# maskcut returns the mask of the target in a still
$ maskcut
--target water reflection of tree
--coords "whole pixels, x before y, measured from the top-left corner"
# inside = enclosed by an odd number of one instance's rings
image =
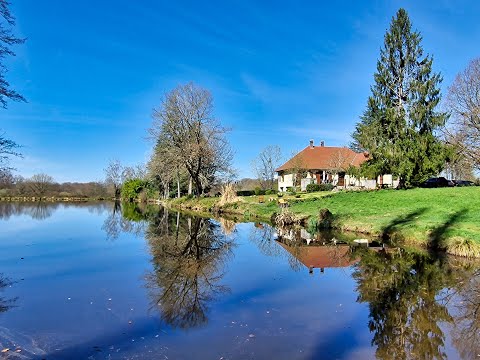
[[[208,303],[229,289],[219,283],[223,276],[224,266],[226,262],[232,255],[233,240],[229,237],[224,236],[219,226],[208,219],[198,218],[187,218],[181,217],[177,214],[169,217],[166,209],[162,214],[150,220],[149,227],[146,233],[153,259],[154,271],[146,276],[147,285],[154,306],[159,308],[163,320],[171,326],[185,329],[201,325],[207,322]]]
[[[144,233],[146,225],[146,217],[145,210],[135,204],[122,204],[119,202],[115,202],[111,204],[110,214],[106,217],[102,226],[102,230],[106,232],[108,240],[116,240],[122,232],[130,233],[140,237]]]
[[[362,258],[357,264],[353,276],[357,280],[358,302],[369,302],[370,315],[369,330],[374,333],[372,343],[377,347],[376,354],[379,359],[443,359],[447,357],[444,351],[445,336],[440,326],[441,323],[453,323],[455,319],[451,316],[447,307],[447,303],[450,298],[448,292],[458,288],[458,278],[468,276],[469,273],[452,267],[448,260],[431,254],[412,252],[402,250],[380,251],[373,251],[366,249],[361,249],[355,253]]]
[[[453,333],[453,342],[463,359],[471,359],[478,358],[480,351],[480,270],[476,269],[472,276],[468,276],[467,278],[459,279],[458,284],[459,289],[455,296],[456,303],[455,307],[456,313],[454,316],[455,322]]]
[[[52,216],[60,207],[67,208],[71,207],[80,208],[86,208],[88,212],[97,214],[99,215],[109,208],[110,204],[109,202],[80,202],[68,203],[38,201],[36,202],[0,202],[0,219],[7,220],[13,216],[17,217],[18,216],[26,215],[36,220],[44,220]]]
[[[25,215],[29,216],[33,219],[38,220],[42,220],[50,218],[60,205],[57,203],[36,202],[28,203],[2,202],[0,203],[0,219],[8,220],[11,216],[20,216]]]
[[[272,226],[262,223],[255,223],[251,230],[249,235],[249,239],[257,246],[261,253],[267,256],[274,256],[274,257],[283,255],[284,251],[279,245],[275,243],[276,235],[276,229]]]

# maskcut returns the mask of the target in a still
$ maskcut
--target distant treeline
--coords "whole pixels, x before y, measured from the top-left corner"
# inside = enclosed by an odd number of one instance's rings
[[[98,199],[109,198],[113,196],[112,187],[102,182],[94,182],[80,183],[74,182],[58,183],[50,176],[46,174],[37,174],[28,179],[21,176],[13,174],[7,171],[0,172],[0,198],[16,197],[18,198],[29,197],[42,198],[46,197],[67,198],[87,198]]]

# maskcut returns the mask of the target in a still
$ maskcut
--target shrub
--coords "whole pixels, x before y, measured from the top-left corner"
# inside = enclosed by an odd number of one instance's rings
[[[306,186],[306,190],[308,193],[320,191],[320,185],[318,184],[309,184]]]
[[[238,196],[250,196],[255,195],[255,191],[251,190],[240,190],[242,191],[237,191],[236,194]]]
[[[265,190],[262,189],[258,187],[256,187],[255,190],[255,195],[265,195]]]
[[[296,188],[294,187],[287,187],[287,193],[288,191],[291,195],[295,195],[296,193]]]
[[[459,237],[453,237],[447,244],[446,248],[448,253],[458,256],[475,258],[480,256],[480,245],[472,240]]]
[[[323,191],[330,191],[334,189],[334,185],[329,183],[325,183],[327,184],[321,184],[319,185],[320,189],[318,190]]]
[[[127,180],[123,185],[121,190],[122,198],[126,201],[132,201],[137,198],[141,191],[145,188],[147,184],[144,180],[140,179],[130,179],[132,180]]]
[[[333,215],[328,209],[324,208],[319,211],[317,226],[317,228],[322,229],[331,229],[334,218]]]
[[[272,189],[269,189],[265,191],[265,195],[271,195],[276,194],[276,191]]]

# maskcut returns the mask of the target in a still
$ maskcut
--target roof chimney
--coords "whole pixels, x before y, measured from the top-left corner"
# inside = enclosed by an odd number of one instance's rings
[[[314,148],[314,141],[315,140],[311,139],[309,144],[310,148]]]
[[[320,142],[320,146],[323,147],[324,147],[325,144],[323,140]]]

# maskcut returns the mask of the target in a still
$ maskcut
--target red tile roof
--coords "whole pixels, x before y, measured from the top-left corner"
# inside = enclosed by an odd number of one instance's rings
[[[309,170],[331,170],[341,168],[346,169],[351,165],[358,167],[368,158],[362,153],[357,153],[346,147],[338,147],[316,146],[312,147],[308,146],[277,169],[276,172],[294,169],[299,167]]]

